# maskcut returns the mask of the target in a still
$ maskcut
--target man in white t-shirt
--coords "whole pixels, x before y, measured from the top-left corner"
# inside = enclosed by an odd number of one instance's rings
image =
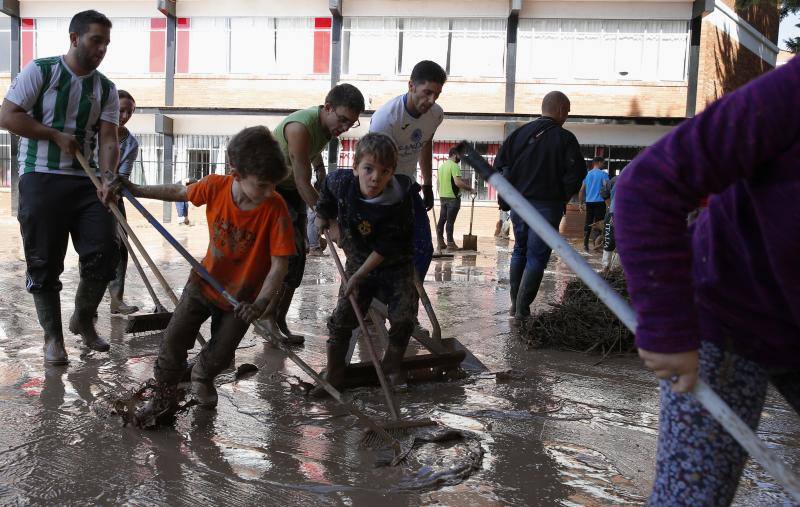
[[[376,110],[370,121],[369,132],[380,132],[389,136],[397,145],[398,156],[396,174],[404,174],[413,180],[417,181],[417,162],[422,176],[422,199],[417,194],[414,199],[414,264],[421,279],[424,279],[433,256],[433,243],[431,239],[431,228],[427,213],[433,206],[433,187],[431,180],[433,169],[433,136],[444,118],[444,111],[436,102],[447,78],[444,69],[435,62],[424,60],[414,66],[408,84],[408,92],[394,98]]]
[[[115,219],[103,205],[114,198],[108,184],[116,174],[119,156],[117,128],[119,120],[119,100],[115,85],[96,70],[105,56],[110,39],[111,21],[101,13],[91,10],[75,14],[69,25],[69,49],[66,55],[34,60],[23,69],[12,84],[0,109],[0,126],[20,136],[19,155],[19,219],[26,260],[26,288],[33,295],[39,321],[44,331],[44,360],[47,365],[65,365],[68,360],[63,338],[60,301],[61,280],[69,235],[79,256],[80,280],[76,293],[75,308],[69,324],[70,331],[81,336],[86,346],[97,351],[109,351],[109,343],[96,334],[93,318],[110,280],[114,279],[119,256]],[[103,188],[98,192],[74,156],[79,151],[103,177]],[[98,165],[93,158],[99,135]]]
[[[436,102],[447,79],[445,70],[435,62],[424,60],[414,66],[409,80],[407,93],[394,98],[375,111],[372,116],[369,131],[386,134],[396,143],[398,150],[398,161],[396,172],[410,177],[413,181],[417,181],[417,163],[422,177],[422,199],[417,192],[413,195],[414,218],[413,247],[413,262],[421,281],[424,280],[433,256],[433,248],[431,231],[427,213],[434,206],[434,196],[432,188],[432,171],[433,147],[432,140],[436,130],[443,120],[443,110]]]

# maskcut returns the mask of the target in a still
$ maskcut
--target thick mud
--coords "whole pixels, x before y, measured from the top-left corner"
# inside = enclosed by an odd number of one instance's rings
[[[236,365],[250,363],[259,369],[238,376],[233,368],[218,379],[220,401],[216,412],[193,407],[178,416],[174,426],[147,432],[124,424],[112,411],[112,402],[149,379],[161,334],[125,335],[123,319],[109,317],[107,300],[101,305],[97,325],[113,344],[110,353],[89,352],[67,331],[68,367],[46,368],[42,365],[41,336],[31,298],[24,290],[24,263],[16,220],[8,215],[8,194],[0,194],[0,257],[4,266],[0,279],[0,504],[186,504],[423,505],[574,505],[643,504],[653,474],[658,414],[657,384],[633,356],[612,356],[596,366],[598,357],[544,350],[528,351],[510,327],[507,316],[509,243],[480,238],[480,254],[435,260],[425,284],[442,326],[443,338],[458,338],[487,368],[456,381],[413,385],[397,394],[404,418],[430,417],[443,427],[462,431],[462,437],[444,442],[425,442],[425,430],[406,460],[397,467],[378,466],[384,451],[363,446],[364,427],[333,401],[314,402],[303,395],[307,378],[289,359],[249,332],[236,354]],[[308,338],[299,355],[318,370],[324,365],[325,320],[335,304],[338,278],[330,258],[309,258],[306,276],[288,317],[292,328]],[[774,392],[768,400],[759,435],[797,470],[800,466],[798,418]],[[188,266],[142,221],[134,217],[133,226],[177,293],[188,276]],[[740,506],[789,503],[780,488],[756,465],[748,463],[736,501]],[[538,305],[557,299],[572,274],[555,259],[548,269]],[[78,275],[76,255],[70,250],[63,276],[62,309],[65,323],[71,312]],[[380,390],[362,387],[346,395],[371,416],[387,417]],[[204,254],[207,238],[204,225],[190,227],[169,225],[181,242],[198,257]],[[149,311],[153,306],[135,269],[130,264],[125,299]],[[163,303],[172,308],[162,290],[155,287]],[[354,360],[361,358],[361,347],[356,345]]]

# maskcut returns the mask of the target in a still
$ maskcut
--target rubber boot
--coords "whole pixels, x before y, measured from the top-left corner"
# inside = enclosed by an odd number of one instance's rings
[[[109,343],[98,335],[95,328],[93,318],[100,302],[106,289],[107,283],[103,281],[91,280],[81,278],[76,292],[75,305],[75,309],[69,323],[69,330],[74,334],[80,335],[83,341],[84,345],[93,350],[101,352],[107,352],[110,348]]]
[[[346,359],[349,348],[349,343],[345,340],[326,344],[327,366],[323,378],[329,382],[337,390],[341,391],[344,383],[346,368]],[[310,395],[316,398],[323,398],[330,395],[321,385],[318,385],[311,390]]]
[[[521,263],[511,263],[509,272],[510,286],[510,295],[511,305],[509,311],[509,315],[513,318],[516,314],[516,302],[521,280],[525,267],[525,262]]]
[[[208,409],[212,409],[216,408],[218,401],[218,395],[212,378],[209,379],[200,361],[197,361],[191,371],[191,386],[193,394],[201,407]]]
[[[437,251],[441,252],[447,248],[447,245],[444,240],[441,236],[437,238]]]
[[[405,352],[407,348],[409,337],[395,342],[390,341],[382,360],[384,371],[391,386],[395,387],[404,385],[407,381],[406,372],[402,364]]]
[[[134,416],[135,425],[141,428],[147,429],[156,427],[160,424],[168,423],[172,421],[179,407],[176,384],[158,383],[151,398],[140,408],[136,412]]]
[[[449,240],[448,239],[447,246],[447,250],[454,251],[458,251],[462,249],[456,245],[455,241]]]
[[[60,296],[60,292],[44,292],[33,294],[38,320],[44,332],[44,343],[43,347],[44,363],[47,365],[63,365],[68,364],[68,357],[65,349],[64,342],[61,317]]]
[[[287,343],[291,345],[299,345],[303,344],[305,340],[303,335],[294,334],[289,331],[286,320],[287,313],[291,304],[295,289],[284,284],[275,317],[275,322],[280,330],[287,339]]]
[[[524,319],[530,316],[530,307],[536,296],[543,277],[543,271],[526,269],[523,273],[517,296],[516,305],[516,311],[515,318],[519,320]]]
[[[117,298],[115,295],[111,294],[111,292],[109,289],[110,297],[110,312],[113,314],[122,315],[126,315],[134,313],[139,310],[138,306],[125,304],[122,300]]]

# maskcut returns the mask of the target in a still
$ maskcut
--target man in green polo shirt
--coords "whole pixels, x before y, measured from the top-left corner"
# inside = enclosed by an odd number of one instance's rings
[[[437,232],[438,250],[448,249],[453,250],[458,250],[453,237],[454,224],[460,209],[460,190],[462,189],[470,193],[474,193],[474,189],[467,183],[462,180],[459,163],[460,159],[455,146],[449,150],[449,159],[440,166],[437,171],[438,186],[440,201],[440,214],[437,226]],[[444,237],[445,227],[447,234],[447,243],[445,246]]]
[[[277,191],[286,201],[293,224],[297,254],[291,258],[275,317],[276,323],[292,344],[302,344],[305,337],[290,332],[287,327],[286,316],[295,291],[302,281],[306,258],[306,237],[307,209],[315,207],[320,195],[311,183],[312,167],[318,168],[323,165],[321,153],[330,140],[359,125],[358,117],[364,111],[364,97],[354,85],[340,84],[331,89],[327,95],[324,104],[297,111],[286,117],[275,129],[273,133],[280,145],[291,171],[289,177],[277,185]]]

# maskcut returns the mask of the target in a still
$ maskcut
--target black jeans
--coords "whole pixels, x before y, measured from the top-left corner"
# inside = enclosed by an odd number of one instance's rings
[[[114,279],[119,256],[119,245],[116,233],[116,220],[98,199],[94,185],[88,177],[40,173],[33,172],[22,175],[19,181],[19,208],[18,217],[26,260],[26,289],[32,293],[61,290],[60,274],[64,271],[64,260],[70,236],[79,258],[80,276],[85,279],[107,282]]]
[[[584,231],[584,247],[588,248],[590,237],[592,230],[592,224],[593,224],[604,219],[606,212],[606,207],[605,202],[602,201],[598,202],[586,202],[586,215]],[[598,235],[600,234],[598,230]]]
[[[454,198],[440,197],[440,216],[438,220],[437,227],[438,238],[443,238],[445,230],[447,234],[447,241],[452,243],[454,240],[453,236],[454,224],[461,207],[461,201],[459,197]]]

